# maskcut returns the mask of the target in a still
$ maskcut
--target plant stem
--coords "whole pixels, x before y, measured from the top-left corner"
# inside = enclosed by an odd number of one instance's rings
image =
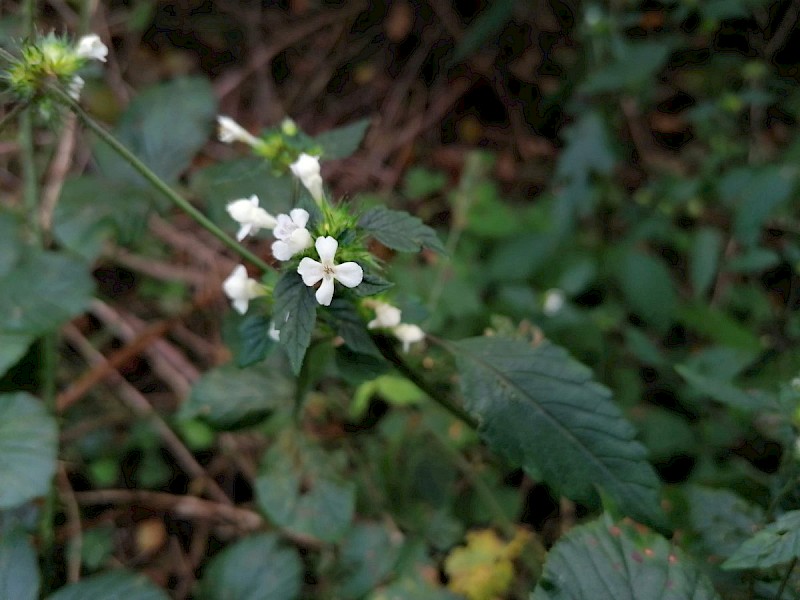
[[[78,115],[85,125],[99,137],[138,172],[157,190],[230,249],[246,260],[257,266],[263,271],[271,270],[270,265],[239,244],[185,199],[177,193],[110,133],[89,115],[71,98],[63,90],[51,86],[50,91],[56,95],[59,99]]]
[[[24,34],[25,36],[29,37],[33,35],[36,10],[36,0],[24,0],[22,7],[22,18]]]
[[[14,119],[19,113],[23,109],[27,107],[27,103],[19,103],[12,108],[5,116],[0,119],[0,131],[2,131],[6,125]]]
[[[397,352],[390,341],[385,337],[375,335],[373,339],[384,357],[395,366],[397,370],[427,394],[433,400],[454,416],[462,421],[473,429],[477,429],[479,424],[477,420],[463,408],[453,402],[409,365]]]
[[[798,561],[798,557],[794,557],[790,563],[782,580],[779,588],[776,595],[775,600],[780,600],[784,590],[786,587],[790,578],[790,576],[796,565]]]

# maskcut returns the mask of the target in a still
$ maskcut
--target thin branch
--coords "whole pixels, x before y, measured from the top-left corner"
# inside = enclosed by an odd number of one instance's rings
[[[67,580],[71,583],[79,581],[80,577],[83,540],[80,511],[76,498],[63,463],[59,463],[57,474],[57,481],[59,494],[64,505],[68,528],[71,533],[67,546],[66,558],[67,564]]]

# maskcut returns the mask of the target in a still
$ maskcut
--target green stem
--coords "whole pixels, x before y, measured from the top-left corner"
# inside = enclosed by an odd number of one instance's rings
[[[384,357],[401,373],[427,394],[432,400],[473,429],[477,429],[479,424],[477,420],[463,408],[453,402],[425,378],[418,373],[398,354],[391,341],[384,337],[375,335],[373,339]]]
[[[238,243],[175,191],[111,134],[107,131],[80,107],[69,95],[59,88],[51,87],[50,91],[56,95],[59,99],[78,115],[85,125],[106,143],[113,150],[145,178],[152,186],[230,249],[265,272],[271,270],[270,265]]]
[[[27,103],[19,103],[12,108],[5,116],[0,119],[0,131],[2,131],[8,123],[12,121],[20,112],[22,110],[27,107]]]
[[[32,115],[30,111],[20,113],[20,129],[19,133],[20,157],[22,165],[23,187],[23,202],[30,226],[37,243],[41,241],[41,230],[38,212],[38,184],[36,170],[33,126]]]
[[[792,559],[782,580],[779,588],[776,595],[775,600],[780,600],[784,590],[786,587],[790,578],[790,576],[796,565],[798,561],[797,557]]]
[[[30,37],[34,34],[36,7],[36,0],[24,0],[22,7],[22,19],[25,36]]]

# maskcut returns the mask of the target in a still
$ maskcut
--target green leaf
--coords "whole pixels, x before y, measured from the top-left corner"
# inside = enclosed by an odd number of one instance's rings
[[[675,370],[696,390],[727,406],[750,413],[768,408],[768,401],[766,397],[750,394],[741,390],[729,382],[716,378],[705,376],[684,365],[676,365]]]
[[[547,343],[532,347],[523,341],[494,337],[468,339],[454,344],[462,392],[466,401],[466,408],[480,420],[479,431],[488,444],[516,464],[540,474],[547,483],[563,494],[581,501],[592,500],[595,486],[608,493],[625,513],[642,522],[659,525],[664,522],[659,503],[659,480],[647,460],[645,448],[635,439],[635,431],[611,399],[611,392],[591,379],[590,370],[570,357],[563,348]]]
[[[294,384],[274,365],[261,365],[240,369],[232,365],[226,365],[211,370],[202,376],[193,386],[189,398],[182,405],[178,415],[181,420],[188,420],[199,417],[214,427],[221,430],[232,430],[257,423],[276,411],[292,405],[294,394]]]
[[[299,596],[303,580],[304,567],[295,549],[283,544],[275,533],[265,533],[243,539],[235,543],[213,558],[207,567],[202,582],[202,598],[208,600],[293,600]]]
[[[384,279],[378,275],[365,270],[363,280],[357,287],[353,288],[353,292],[360,297],[364,297],[378,294],[391,288],[395,285],[394,283]]]
[[[277,343],[269,334],[271,318],[250,311],[238,320],[238,324],[236,328],[236,344],[231,344],[235,362],[238,367],[243,368],[258,363],[265,359]]]
[[[57,443],[57,426],[54,418],[48,414],[42,403],[26,392],[18,392],[13,394],[0,394],[0,510],[15,507],[34,498],[45,495],[50,488],[51,481],[56,469]]]
[[[689,486],[686,491],[686,496],[689,506],[689,517],[692,528],[698,533],[706,552],[717,556],[730,557],[763,521],[763,511],[758,506],[750,504],[742,498],[729,490],[695,486]]]
[[[22,259],[5,277],[0,278],[0,333],[9,334],[37,336],[51,330],[73,317],[83,312],[88,305],[94,289],[94,283],[85,264],[61,253],[30,250]]]
[[[704,298],[709,291],[716,275],[722,250],[723,240],[722,234],[716,229],[708,228],[700,228],[694,236],[689,259],[690,277],[694,298]]]
[[[40,577],[37,556],[26,534],[19,530],[15,530],[0,537],[0,598],[18,600],[34,600],[39,597]]]
[[[389,248],[404,252],[418,252],[424,247],[443,254],[445,250],[435,231],[431,228],[423,224],[421,220],[403,211],[390,210],[383,207],[376,207],[367,211],[359,220],[358,225],[370,235]]]
[[[721,345],[748,350],[758,349],[762,346],[759,338],[755,333],[732,317],[729,313],[711,307],[706,303],[698,302],[693,304],[680,306],[677,310],[677,317],[689,330],[708,337]]]
[[[561,179],[587,182],[592,173],[609,174],[615,165],[615,159],[605,122],[599,113],[592,111],[587,111],[573,124],[565,128],[564,135],[567,142],[564,150],[559,157],[555,175]]]
[[[0,378],[25,355],[28,349],[35,339],[35,336],[20,334],[14,334],[4,333],[0,331]]]
[[[666,329],[670,324],[678,298],[669,271],[662,262],[648,255],[635,250],[631,250],[622,254],[616,265],[616,278],[632,312],[660,330]]]
[[[760,568],[764,569],[787,563],[800,557],[800,510],[795,510],[784,514],[742,544],[730,558],[723,563],[722,568],[726,570],[735,570]]]
[[[355,391],[350,408],[350,413],[353,418],[361,418],[366,412],[372,397],[377,394],[388,403],[395,406],[417,405],[425,399],[425,393],[418,388],[415,384],[403,377],[395,375],[383,375],[362,384]]]
[[[119,570],[93,576],[76,583],[68,585],[49,596],[47,600],[169,600],[167,594],[155,586],[146,576]]]
[[[399,556],[402,537],[395,535],[383,526],[372,523],[357,524],[340,543],[337,563],[335,567],[335,597],[344,600],[358,600],[375,587],[390,574]]]
[[[371,119],[365,118],[334,129],[329,130],[322,133],[314,138],[314,142],[322,148],[321,161],[340,159],[348,157],[356,151],[361,143],[371,122]]]
[[[612,63],[600,69],[594,69],[580,88],[583,93],[590,94],[625,91],[636,92],[642,91],[647,86],[651,85],[652,79],[664,66],[671,52],[669,46],[662,41],[654,42],[645,41],[617,45],[619,58]]]
[[[274,300],[273,317],[276,327],[280,332],[280,345],[286,350],[292,370],[295,374],[299,373],[314,330],[316,319],[317,303],[313,288],[309,287],[304,284],[300,275],[293,271],[289,271],[282,276],[275,287],[273,296]]]
[[[574,528],[558,541],[549,554],[541,577],[530,600],[719,600],[718,596],[709,580],[680,550],[674,547],[664,538],[652,532],[638,528],[634,523],[624,521],[614,524],[605,518]]]
[[[299,436],[296,432],[286,431],[264,456],[262,473],[256,480],[255,485],[258,504],[271,521],[280,527],[299,534],[330,542],[338,540],[347,532],[353,517],[355,506],[355,484],[345,478],[343,471],[346,464],[346,455],[325,451]]]
[[[161,178],[170,183],[174,183],[190,164],[194,156],[208,141],[212,128],[212,123],[217,111],[217,104],[211,85],[206,79],[198,77],[184,77],[153,86],[135,96],[113,130],[114,135],[121,142]],[[99,142],[94,146],[95,158],[104,177],[119,183],[123,182],[143,186],[148,185],[139,173],[104,143]]]
[[[334,299],[331,304],[329,312],[334,321],[333,325],[338,335],[341,336],[348,348],[357,354],[369,355],[382,360],[382,354],[373,341],[364,321],[350,301],[341,299]]]
[[[0,278],[10,271],[25,248],[22,236],[24,229],[21,219],[16,215],[0,207]]]

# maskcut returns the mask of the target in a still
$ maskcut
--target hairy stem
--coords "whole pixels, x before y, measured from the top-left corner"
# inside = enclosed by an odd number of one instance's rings
[[[272,268],[263,260],[242,246],[227,234],[184,198],[177,193],[109,132],[89,115],[65,92],[59,88],[51,87],[50,91],[79,116],[85,125],[122,158],[127,162],[138,172],[158,191],[197,222],[201,226],[218,239],[227,247],[265,272]]]

